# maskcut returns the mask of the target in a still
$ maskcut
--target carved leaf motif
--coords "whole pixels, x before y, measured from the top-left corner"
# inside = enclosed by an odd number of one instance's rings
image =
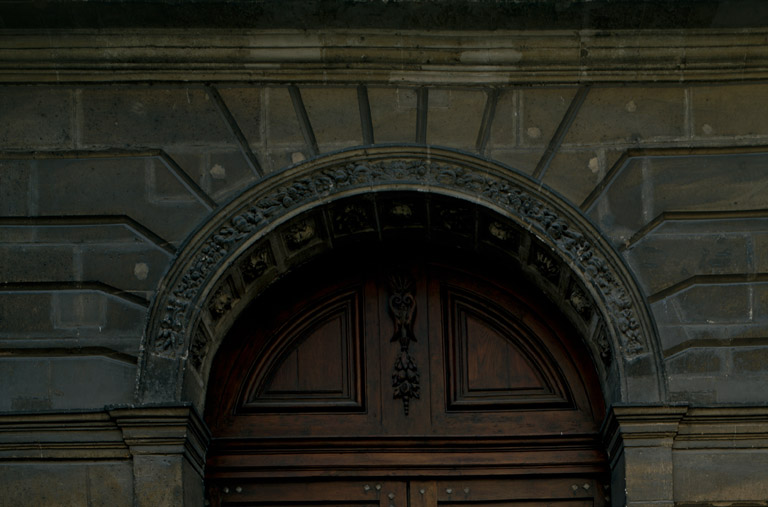
[[[393,399],[403,399],[404,412],[408,415],[411,398],[419,398],[420,389],[418,369],[415,362],[409,353],[409,346],[411,342],[416,340],[413,330],[413,320],[415,315],[416,303],[412,292],[413,288],[413,280],[407,275],[397,274],[390,277],[390,288],[391,294],[388,301],[390,313],[393,319],[395,327],[391,342],[397,341],[400,345],[400,352],[395,361],[392,377],[393,393]]]

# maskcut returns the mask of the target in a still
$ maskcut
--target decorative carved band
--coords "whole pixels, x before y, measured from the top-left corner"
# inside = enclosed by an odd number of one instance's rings
[[[166,279],[168,290],[159,294],[148,330],[148,350],[152,355],[170,358],[185,358],[195,323],[220,270],[257,237],[272,229],[286,214],[330,200],[333,196],[366,191],[404,189],[429,190],[463,196],[501,211],[543,240],[572,268],[589,292],[601,302],[613,334],[618,338],[621,351],[628,360],[648,352],[653,327],[640,295],[618,257],[585,219],[523,176],[462,154],[430,148],[393,148],[372,152],[363,150],[343,153],[328,161],[318,160],[290,170],[275,183],[276,178],[255,188],[221,213],[218,225],[211,225],[190,248]],[[297,243],[304,241],[308,230],[305,226],[300,230],[288,229]],[[251,264],[260,270],[269,253],[264,253]],[[572,303],[580,310],[579,295]]]
[[[413,280],[406,275],[398,274],[390,276],[390,286],[391,294],[388,301],[390,313],[396,326],[391,341],[400,343],[400,350],[396,359],[392,376],[393,394],[394,399],[402,398],[405,414],[409,414],[410,398],[419,398],[420,394],[419,374],[417,366],[409,351],[410,343],[417,341],[413,331],[413,320],[415,316],[416,304],[413,294]]]

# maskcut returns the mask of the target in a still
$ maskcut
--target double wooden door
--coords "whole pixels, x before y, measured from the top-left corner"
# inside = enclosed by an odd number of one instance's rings
[[[208,456],[206,476],[212,502],[227,505],[378,505],[389,507],[515,505],[602,505],[604,498],[605,457],[597,433],[603,407],[594,370],[582,344],[553,306],[514,273],[492,271],[472,262],[473,270],[455,268],[457,262],[399,261],[360,261],[351,258],[313,265],[298,272],[254,302],[217,353],[211,376],[205,415],[214,437]]]

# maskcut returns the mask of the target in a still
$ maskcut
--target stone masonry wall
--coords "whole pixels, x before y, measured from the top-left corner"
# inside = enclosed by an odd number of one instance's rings
[[[760,405],[768,403],[768,111],[768,85],[761,83],[463,87],[372,85],[326,85],[192,84],[178,83],[19,85],[0,86],[0,313],[0,413],[57,410],[100,410],[106,405],[133,404],[139,346],[151,300],[181,243],[221,204],[280,168],[337,150],[368,144],[413,143],[446,146],[500,161],[527,174],[565,197],[592,219],[621,252],[644,291],[658,327],[668,382],[668,403]],[[117,479],[130,472],[123,461],[75,467],[61,477],[89,484],[92,505],[113,487],[99,476],[114,466],[117,489],[131,488]],[[674,494],[677,501],[700,499],[683,481]],[[26,472],[18,467],[2,474],[6,481]]]

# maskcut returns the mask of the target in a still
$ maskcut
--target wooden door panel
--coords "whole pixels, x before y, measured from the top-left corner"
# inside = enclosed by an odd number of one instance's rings
[[[374,495],[376,476],[399,490],[392,505],[400,507],[410,478],[435,478],[430,489],[410,486],[411,507],[473,507],[515,505],[601,506],[584,484],[608,471],[597,422],[604,414],[597,380],[585,348],[546,302],[531,296],[520,281],[508,278],[505,283],[437,263],[400,261],[396,270],[389,263],[376,261],[369,264],[341,262],[292,274],[282,287],[254,302],[219,349],[212,371],[205,414],[213,435],[207,458],[206,480],[230,491],[222,494],[225,504],[297,507],[303,505],[390,506],[388,496]],[[393,271],[414,280],[409,290],[416,308],[398,317],[392,309],[392,288],[389,283]],[[402,392],[397,394],[396,362],[407,354],[417,371],[406,410]],[[404,318],[413,313],[405,334],[413,333],[405,348],[401,342]],[[544,483],[519,477],[552,477]],[[462,485],[448,478],[464,478]],[[568,476],[584,478],[569,482]]]
[[[321,482],[317,481],[307,482],[267,482],[245,483],[235,486],[218,487],[215,494],[222,506],[234,505],[245,506],[272,507],[329,507],[333,506],[344,507],[407,507],[407,484],[402,481],[383,481],[379,480],[359,481],[348,481],[329,480]]]
[[[410,493],[411,507],[497,507],[501,506],[520,507],[541,507],[545,506],[568,507],[602,507],[605,503],[605,496],[601,485],[592,479],[581,477],[541,479],[541,478],[509,478],[505,480],[471,479],[462,478],[432,481],[414,481],[410,483]]]

